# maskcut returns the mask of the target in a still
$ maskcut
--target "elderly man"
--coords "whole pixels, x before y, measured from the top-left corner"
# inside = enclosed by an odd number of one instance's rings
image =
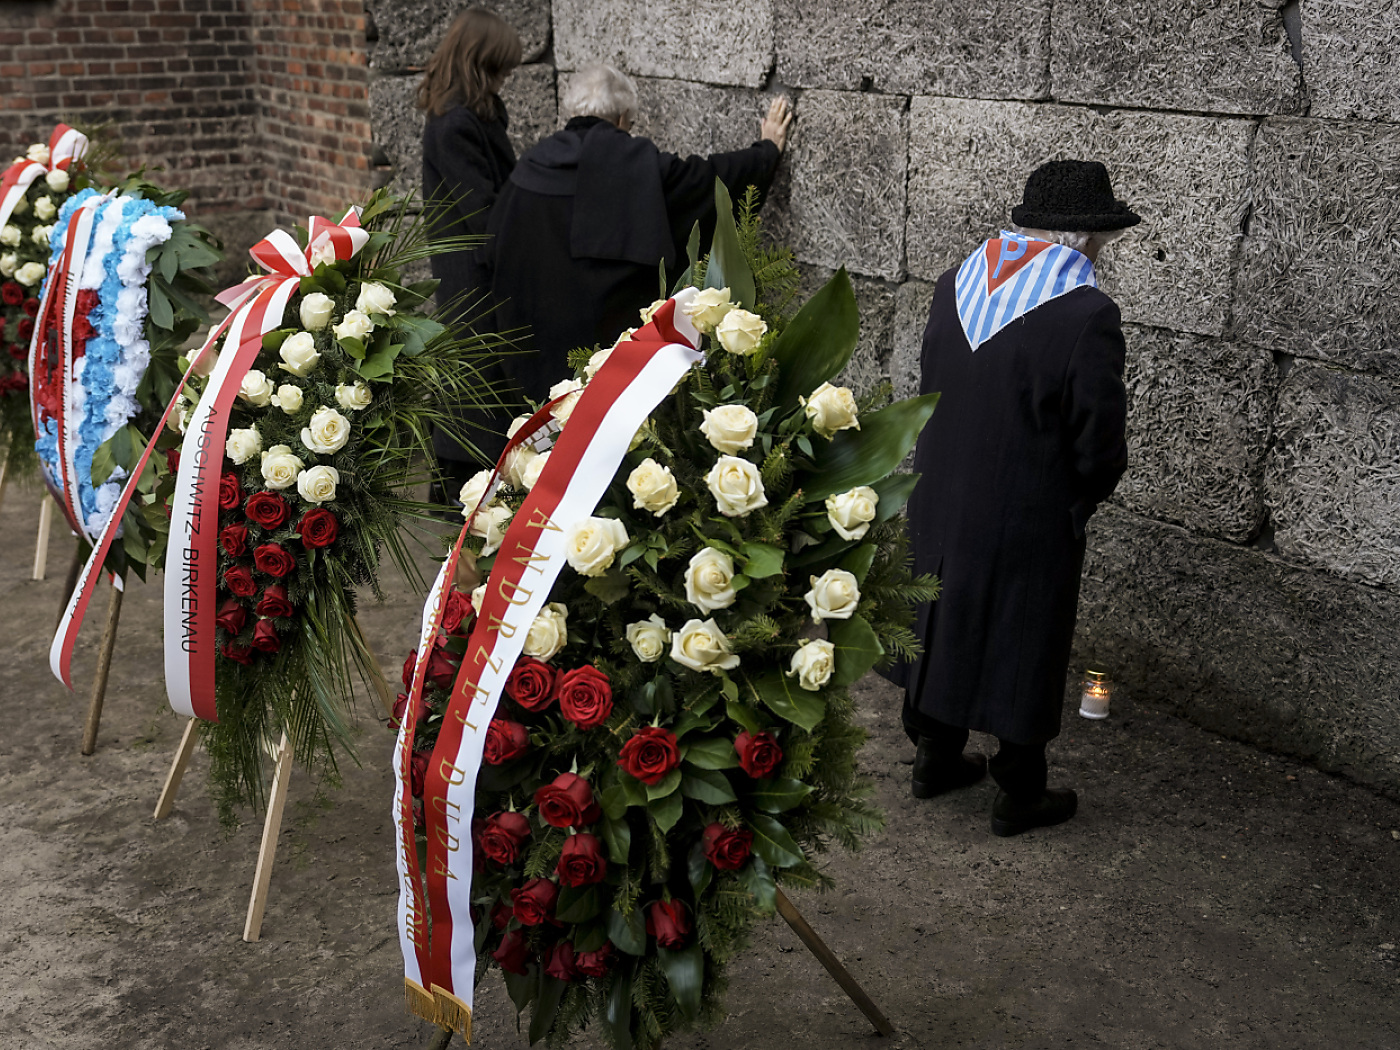
[[[922,345],[921,391],[942,393],[938,408],[919,440],[914,467],[923,476],[908,507],[917,571],[937,574],[943,582],[940,600],[920,610],[917,629],[925,652],[907,671],[904,723],[917,746],[912,793],[922,799],[977,782],[989,768],[982,755],[963,755],[970,729],[993,734],[1001,744],[989,767],[1000,788],[993,806],[991,830],[1002,837],[1070,820],[1078,803],[1073,790],[1047,790],[1046,744],[1058,735],[1085,548],[1085,523],[1114,489],[1126,466],[1124,348],[1118,307],[1096,285],[1094,265],[1102,248],[1141,219],[1114,197],[1107,170],[1098,162],[1056,161],[1034,170],[1011,217],[1017,228],[987,242],[938,280]]]
[[[529,327],[524,346],[535,351],[504,359],[503,369],[528,397],[542,401],[551,385],[567,376],[567,353],[578,346],[611,345],[624,329],[638,324],[638,312],[657,296],[659,263],[664,263],[669,283],[685,268],[686,244],[696,222],[700,222],[704,252],[714,231],[714,179],[720,178],[736,199],[751,184],[765,194],[774,176],[792,117],[786,98],[775,98],[760,126],[761,140],[744,150],[684,158],[660,151],[650,140],[628,134],[637,110],[637,90],[630,79],[612,67],[599,64],[586,67],[573,76],[562,101],[566,127],[522,155],[494,207],[488,223],[491,287],[498,331]]]

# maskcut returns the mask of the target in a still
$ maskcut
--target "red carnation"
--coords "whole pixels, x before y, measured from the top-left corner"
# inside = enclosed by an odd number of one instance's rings
[[[280,650],[281,644],[280,639],[271,621],[263,619],[256,624],[252,639],[252,646],[261,651],[272,653],[276,653]]]
[[[270,618],[290,618],[294,613],[294,608],[287,599],[285,589],[280,585],[271,585],[265,591],[255,610],[259,616]]]
[[[648,907],[646,918],[646,932],[656,937],[658,946],[668,948],[678,948],[684,945],[692,927],[685,904],[677,900],[670,901],[657,901]]]
[[[301,538],[303,545],[308,548],[323,548],[334,542],[338,536],[339,523],[335,513],[323,508],[314,508],[304,513],[297,526],[297,531]]]
[[[734,871],[742,867],[750,855],[754,834],[746,829],[729,829],[717,822],[705,827],[702,838],[705,858],[711,862],[716,869],[723,871]]]
[[[548,706],[552,698],[557,673],[551,666],[531,657],[523,656],[518,661],[508,677],[504,689],[508,695],[527,710],[540,711]]]
[[[576,964],[576,957],[572,944],[566,941],[562,941],[553,946],[548,953],[545,970],[545,975],[565,981],[574,980],[579,974]]]
[[[561,713],[581,729],[590,729],[602,724],[612,712],[612,693],[608,677],[594,667],[586,665],[561,675],[555,689],[555,695],[559,698]]]
[[[519,723],[504,719],[492,719],[488,728],[484,744],[484,761],[489,765],[499,765],[519,757],[529,749],[529,737],[527,728]]]
[[[450,634],[458,634],[464,621],[473,613],[473,607],[469,597],[454,589],[448,596],[443,612],[441,625],[443,630]]]
[[[219,505],[221,509],[230,510],[237,508],[242,501],[243,495],[237,475],[231,472],[226,472],[221,475],[219,490]]]
[[[505,866],[515,863],[523,846],[531,838],[531,828],[528,819],[518,812],[502,811],[484,820],[478,837],[482,853],[493,862]]]
[[[743,730],[734,741],[734,747],[743,770],[753,779],[762,779],[770,776],[783,759],[783,752],[772,735],[765,731],[755,735]]]
[[[566,840],[556,867],[561,884],[573,888],[596,884],[606,877],[607,864],[600,841],[593,833],[577,833]]]
[[[230,634],[235,636],[240,633],[247,621],[247,609],[235,599],[231,598],[224,601],[218,608],[216,616],[216,624]]]
[[[560,828],[579,827],[596,822],[602,817],[601,809],[595,800],[591,787],[585,779],[572,772],[565,772],[556,777],[552,783],[539,788],[533,796],[541,817],[549,825]]]
[[[248,531],[246,526],[239,524],[226,526],[219,534],[219,543],[226,555],[230,557],[240,557],[247,551]],[[177,468],[172,467],[172,471]]]
[[[535,926],[545,922],[552,918],[559,894],[559,886],[550,880],[541,878],[528,880],[524,886],[510,890],[514,917],[524,926]]]
[[[17,282],[7,281],[0,288],[0,298],[5,305],[12,306],[20,305],[25,297],[22,288]]]
[[[529,949],[521,930],[513,930],[505,934],[500,945],[492,954],[503,971],[519,975],[528,974]]]
[[[23,312],[30,318],[36,317],[39,311],[41,303],[37,297],[30,297],[25,300],[23,304]]]
[[[429,658],[426,670],[426,680],[441,689],[450,690],[453,686],[460,662],[460,657],[455,656],[440,646],[435,646]]]
[[[657,727],[645,727],[636,731],[620,750],[617,764],[628,774],[649,785],[657,784],[679,765],[680,755],[676,735],[668,729]]]
[[[245,508],[247,517],[266,530],[272,531],[284,524],[289,516],[289,507],[285,500],[275,492],[261,491],[250,497]]]
[[[226,658],[246,665],[252,664],[252,652],[251,647],[244,645],[239,645],[230,640],[223,645],[221,652]]]
[[[426,775],[430,764],[430,753],[422,751],[415,751],[412,755],[410,762],[410,779],[411,795],[416,798],[421,798],[424,793]]]
[[[237,565],[227,568],[223,574],[223,582],[230,592],[239,597],[251,597],[256,593],[258,588],[251,571],[246,565]]]
[[[578,973],[585,976],[602,977],[606,975],[608,967],[608,961],[612,951],[612,944],[608,940],[596,951],[576,953],[574,962]]]
[[[286,577],[295,567],[295,557],[278,543],[265,543],[254,549],[254,564],[259,571],[278,578]]]

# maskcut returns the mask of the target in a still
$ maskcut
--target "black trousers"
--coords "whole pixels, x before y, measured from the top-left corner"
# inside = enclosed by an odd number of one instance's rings
[[[999,739],[999,750],[989,761],[988,770],[1001,789],[1015,798],[1035,799],[1045,791],[1047,783],[1046,743],[1018,744]],[[939,766],[950,767],[959,760],[969,739],[969,730],[924,717],[920,718],[917,730],[926,750]]]

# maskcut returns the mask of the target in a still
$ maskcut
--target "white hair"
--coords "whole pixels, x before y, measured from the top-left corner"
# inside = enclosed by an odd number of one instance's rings
[[[1087,249],[1092,245],[1097,245],[1097,250],[1119,239],[1126,233],[1126,229],[1121,229],[1102,231],[1057,231],[1027,228],[1013,224],[1011,229],[1015,232],[1033,239],[1064,245],[1084,254],[1088,254]]]
[[[561,108],[565,119],[590,116],[601,118],[618,125],[635,120],[638,104],[637,89],[632,79],[612,66],[602,63],[589,63],[576,72],[571,78],[563,99]]]

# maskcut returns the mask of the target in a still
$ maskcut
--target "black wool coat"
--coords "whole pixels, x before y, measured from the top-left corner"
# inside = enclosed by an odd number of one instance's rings
[[[1030,311],[972,351],[955,310],[955,269],[938,280],[922,345],[921,393],[941,392],[940,401],[917,446],[914,469],[922,475],[908,508],[916,572],[937,574],[943,583],[940,600],[919,610],[917,629],[925,654],[905,669],[906,725],[912,736],[923,718],[980,731],[1020,744],[1042,743],[1058,735],[1085,549],[1084,526],[1100,502],[1110,496],[1126,467],[1124,345],[1118,307],[1098,288],[1079,287]]]
[[[610,346],[624,329],[639,325],[638,313],[659,295],[658,263],[666,265],[669,287],[686,266],[686,244],[695,222],[700,222],[704,253],[715,230],[714,179],[720,177],[736,200],[750,184],[766,194],[781,154],[767,140],[733,152],[683,158],[659,150],[650,140],[633,136],[598,118],[574,118],[564,129],[524,153],[497,201],[488,224],[491,289],[498,331],[522,330],[517,343],[527,352],[504,360],[503,367],[527,397],[543,401],[550,386],[569,377],[567,354],[576,347]]]

